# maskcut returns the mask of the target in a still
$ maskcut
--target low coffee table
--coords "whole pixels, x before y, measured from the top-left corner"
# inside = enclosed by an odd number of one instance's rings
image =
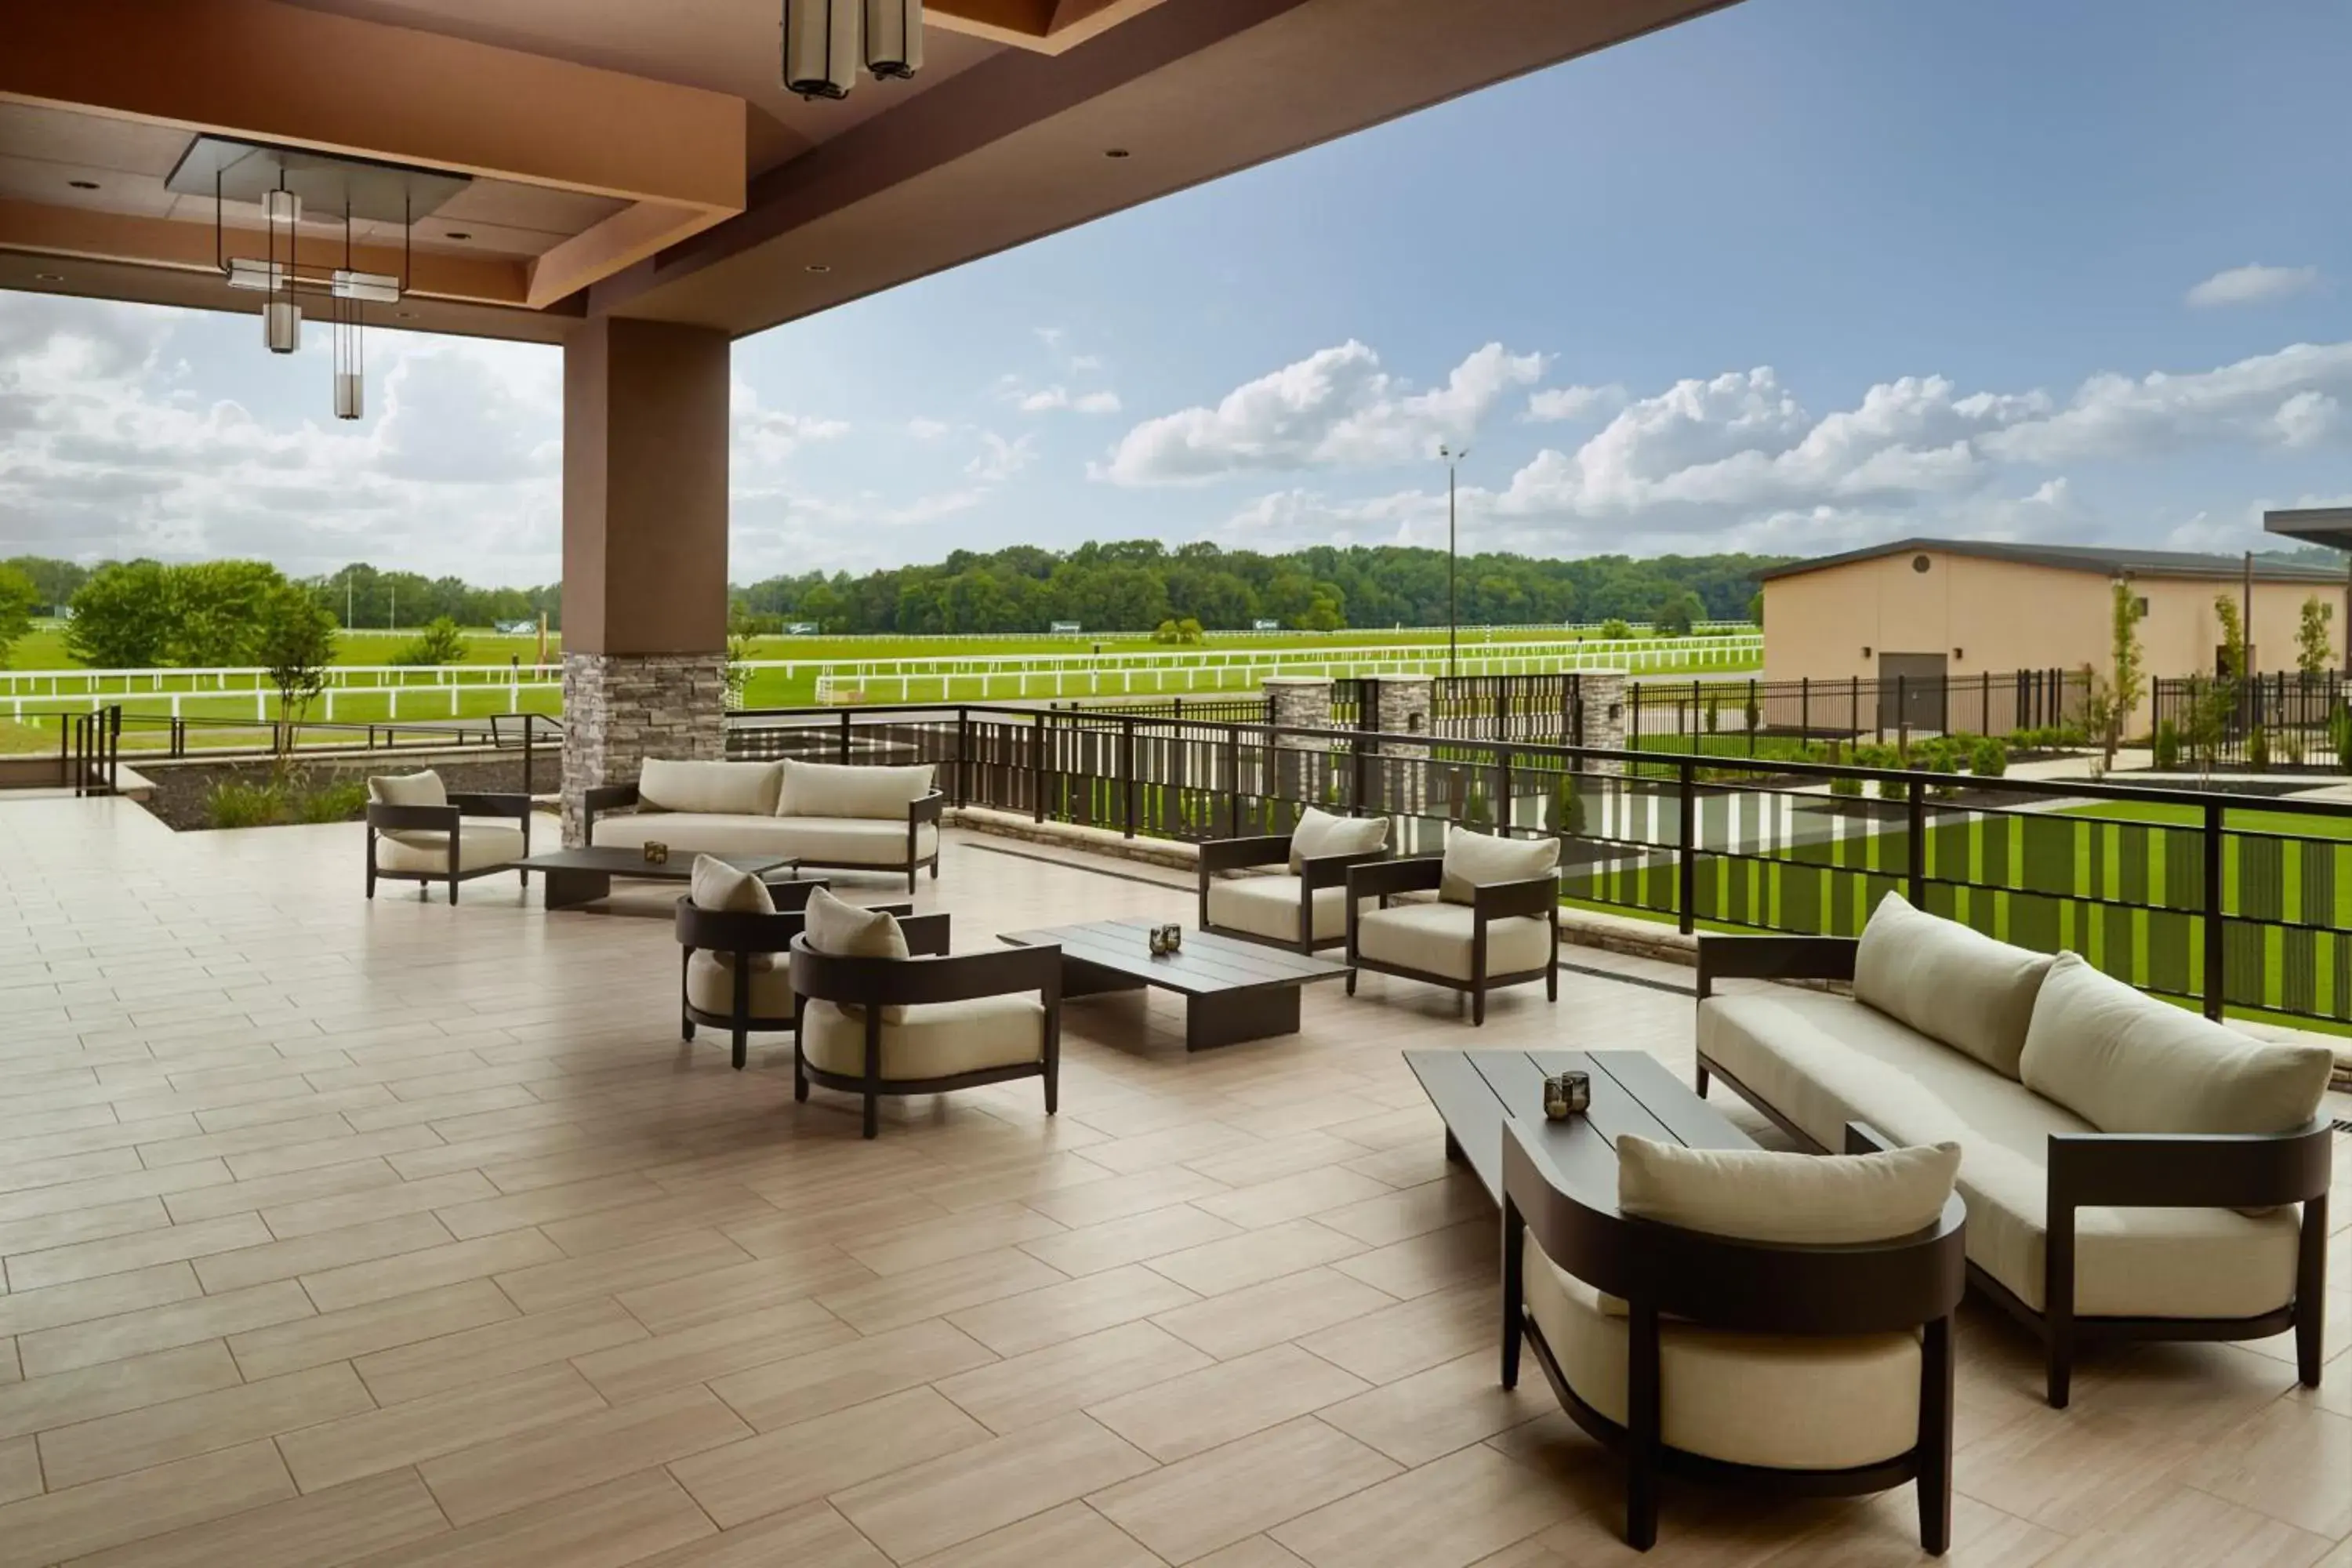
[[[1536,1144],[1564,1188],[1595,1194],[1613,1206],[1617,1184],[1615,1140],[1627,1133],[1692,1148],[1741,1150],[1759,1147],[1745,1132],[1702,1100],[1654,1057],[1641,1051],[1424,1050],[1405,1051],[1404,1058],[1445,1123],[1447,1157],[1468,1166],[1500,1206],[1503,1123],[1511,1119],[1536,1131]],[[1584,1070],[1591,1079],[1591,1110],[1559,1122],[1547,1121],[1542,1108],[1542,1081],[1546,1076],[1571,1069]]]
[[[1186,997],[1186,1047],[1192,1051],[1297,1032],[1299,1026],[1299,992],[1306,984],[1346,977],[1349,967],[1325,959],[1201,931],[1186,931],[1180,952],[1158,957],[1149,952],[1148,935],[1155,922],[1139,920],[1112,920],[1059,928],[1003,934],[1000,940],[1013,945],[1057,944],[1062,948],[1064,995],[1069,997],[1155,986]]]
[[[565,849],[536,855],[514,863],[517,868],[540,872],[545,878],[544,904],[548,910],[574,909],[609,897],[614,879],[683,883],[690,880],[695,853],[675,853],[660,865],[646,861],[640,848],[602,847]],[[734,854],[712,857],[766,882],[794,879],[798,862],[778,856]]]

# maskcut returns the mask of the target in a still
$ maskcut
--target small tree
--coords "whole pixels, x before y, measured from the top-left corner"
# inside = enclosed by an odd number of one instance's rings
[[[1603,621],[1600,630],[1601,637],[1609,640],[1622,640],[1630,637],[1632,634],[1630,625],[1622,618],[1612,616]]]
[[[454,620],[445,615],[433,619],[418,629],[417,636],[390,657],[393,664],[404,666],[434,667],[459,664],[465,659],[468,646]]]
[[[2297,635],[2297,669],[2306,680],[2326,675],[2333,664],[2333,654],[2330,633],[2333,607],[2315,595],[2307,598],[2301,606]]]
[[[29,631],[33,616],[40,606],[40,593],[30,576],[15,566],[0,563],[0,668],[8,666],[15,644]]]
[[[293,731],[305,718],[310,705],[324,689],[326,671],[335,657],[336,622],[308,588],[283,583],[262,598],[252,634],[257,660],[265,668],[280,700],[280,714],[289,723],[289,752]]]
[[[2126,730],[2146,693],[2143,653],[2137,628],[2144,612],[2130,578],[2118,578],[2111,586],[2111,670],[2103,678],[2095,669],[2086,670],[2089,692],[2087,716],[2091,729],[2102,747],[2105,769],[2112,769]]]

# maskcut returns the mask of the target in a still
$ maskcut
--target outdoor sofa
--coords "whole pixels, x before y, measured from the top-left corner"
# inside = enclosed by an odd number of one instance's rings
[[[590,788],[584,800],[585,837],[591,847],[635,848],[651,840],[667,845],[672,854],[769,854],[808,867],[903,873],[912,893],[918,870],[927,867],[937,878],[943,795],[932,788],[931,765],[862,766],[783,761],[765,763],[647,759],[635,783]]]
[[[2093,1340],[2255,1340],[2294,1329],[2302,1383],[2319,1384],[2332,1133],[2319,1110],[2333,1058],[2326,1047],[2259,1041],[2111,980],[2074,953],[2032,953],[1885,896],[1859,938],[1701,936],[1698,946],[1697,1090],[1717,1077],[1793,1137],[1818,1150],[1843,1149],[1847,1123],[1866,1123],[1899,1143],[1959,1143],[1970,1282],[2044,1341],[2049,1403],[2065,1405],[2076,1345]],[[1721,989],[1728,979],[1850,981],[1852,995],[1787,985]]]

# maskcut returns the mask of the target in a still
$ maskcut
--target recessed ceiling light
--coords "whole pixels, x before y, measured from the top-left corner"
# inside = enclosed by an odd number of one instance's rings
[[[65,280],[63,275],[51,272],[37,272],[33,275],[33,280],[38,283],[59,283]]]
[[[1125,159],[1130,156],[1129,151],[1125,148],[1111,148],[1106,150],[1104,154],[1107,158],[1115,159]]]
[[[816,274],[823,274],[829,273],[832,269],[830,264],[816,262],[805,264],[805,270],[810,273]]]
[[[69,187],[80,190],[90,191],[100,188],[97,182],[81,179],[74,179],[68,181]]]
[[[470,240],[473,237],[469,231],[448,231],[447,237],[451,241],[464,241]]]

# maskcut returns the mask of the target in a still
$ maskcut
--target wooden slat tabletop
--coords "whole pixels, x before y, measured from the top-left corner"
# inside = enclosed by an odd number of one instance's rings
[[[1059,944],[1066,957],[1137,977],[1148,984],[1186,995],[1276,986],[1293,986],[1345,976],[1348,966],[1320,958],[1189,930],[1178,952],[1156,957],[1148,951],[1149,921],[1102,921],[1045,930],[1003,933],[1001,940],[1015,945]]]

